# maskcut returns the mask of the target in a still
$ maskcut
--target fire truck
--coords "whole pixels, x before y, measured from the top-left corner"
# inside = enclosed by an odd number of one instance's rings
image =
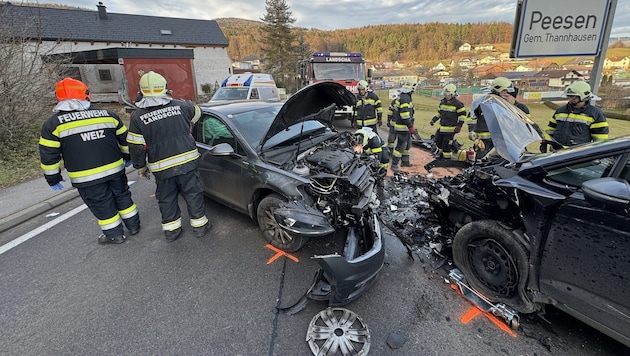
[[[301,79],[301,85],[307,85],[322,81],[334,81],[344,85],[347,89],[356,94],[357,92],[357,85],[360,80],[367,80],[371,75],[371,70],[366,70],[365,59],[361,53],[331,52],[314,52],[310,58],[299,63],[299,75]],[[349,106],[339,108],[336,112],[336,118],[352,119],[353,108]]]

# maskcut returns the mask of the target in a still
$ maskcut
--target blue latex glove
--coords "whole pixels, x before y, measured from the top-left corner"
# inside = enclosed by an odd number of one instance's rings
[[[63,188],[63,186],[61,182],[60,182],[56,184],[52,186],[51,185],[51,189],[54,191],[61,191]]]
[[[124,162],[124,166],[127,167],[131,166],[132,165],[132,161],[130,160],[125,160]]]

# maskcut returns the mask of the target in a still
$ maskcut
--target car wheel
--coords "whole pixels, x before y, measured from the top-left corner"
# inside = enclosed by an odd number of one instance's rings
[[[470,286],[494,302],[503,302],[520,311],[527,310],[528,303],[520,293],[521,284],[525,282],[528,276],[528,250],[516,238],[513,232],[495,221],[489,220],[469,222],[458,231],[453,242],[453,258],[456,265],[462,272]]]
[[[302,248],[308,239],[309,238],[303,236],[292,234],[282,229],[276,220],[274,215],[274,211],[284,200],[279,194],[271,194],[262,199],[257,208],[257,221],[265,239],[273,246],[288,252],[294,252]]]

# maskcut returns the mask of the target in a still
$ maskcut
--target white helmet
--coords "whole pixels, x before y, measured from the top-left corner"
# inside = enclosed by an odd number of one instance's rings
[[[455,96],[457,96],[458,95],[456,86],[453,84],[448,84],[443,87],[443,89],[442,94],[445,95],[449,94]]]
[[[163,96],[167,94],[167,83],[165,78],[161,74],[151,71],[141,76],[139,83],[140,90],[144,97],[152,97]]]
[[[589,84],[583,81],[576,81],[568,86],[564,91],[564,95],[568,97],[573,96],[579,96],[580,101],[588,101],[593,97],[593,93],[591,92],[591,88]]]
[[[494,93],[499,94],[506,89],[508,93],[513,93],[514,91],[514,87],[512,83],[508,78],[502,77],[498,77],[493,80],[491,85],[490,88]]]

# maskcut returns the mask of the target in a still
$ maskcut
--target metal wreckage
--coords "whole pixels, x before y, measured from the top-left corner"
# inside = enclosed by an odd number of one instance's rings
[[[630,271],[630,142],[629,136],[567,148],[545,138],[539,127],[521,112],[497,96],[488,95],[481,104],[495,147],[487,156],[465,163],[451,161],[461,168],[461,174],[437,179],[430,176],[396,176],[384,182],[385,195],[378,210],[380,219],[407,247],[411,258],[419,250],[433,254],[441,264],[447,266],[450,281],[464,297],[483,310],[501,318],[512,328],[519,328],[519,313],[544,313],[545,306],[550,304],[624,344],[630,347],[630,284],[626,277]],[[415,140],[416,144],[430,151],[436,151],[430,140]],[[436,166],[447,166],[449,162],[434,161],[426,165],[427,171]],[[542,144],[552,146],[552,153],[538,153]]]

